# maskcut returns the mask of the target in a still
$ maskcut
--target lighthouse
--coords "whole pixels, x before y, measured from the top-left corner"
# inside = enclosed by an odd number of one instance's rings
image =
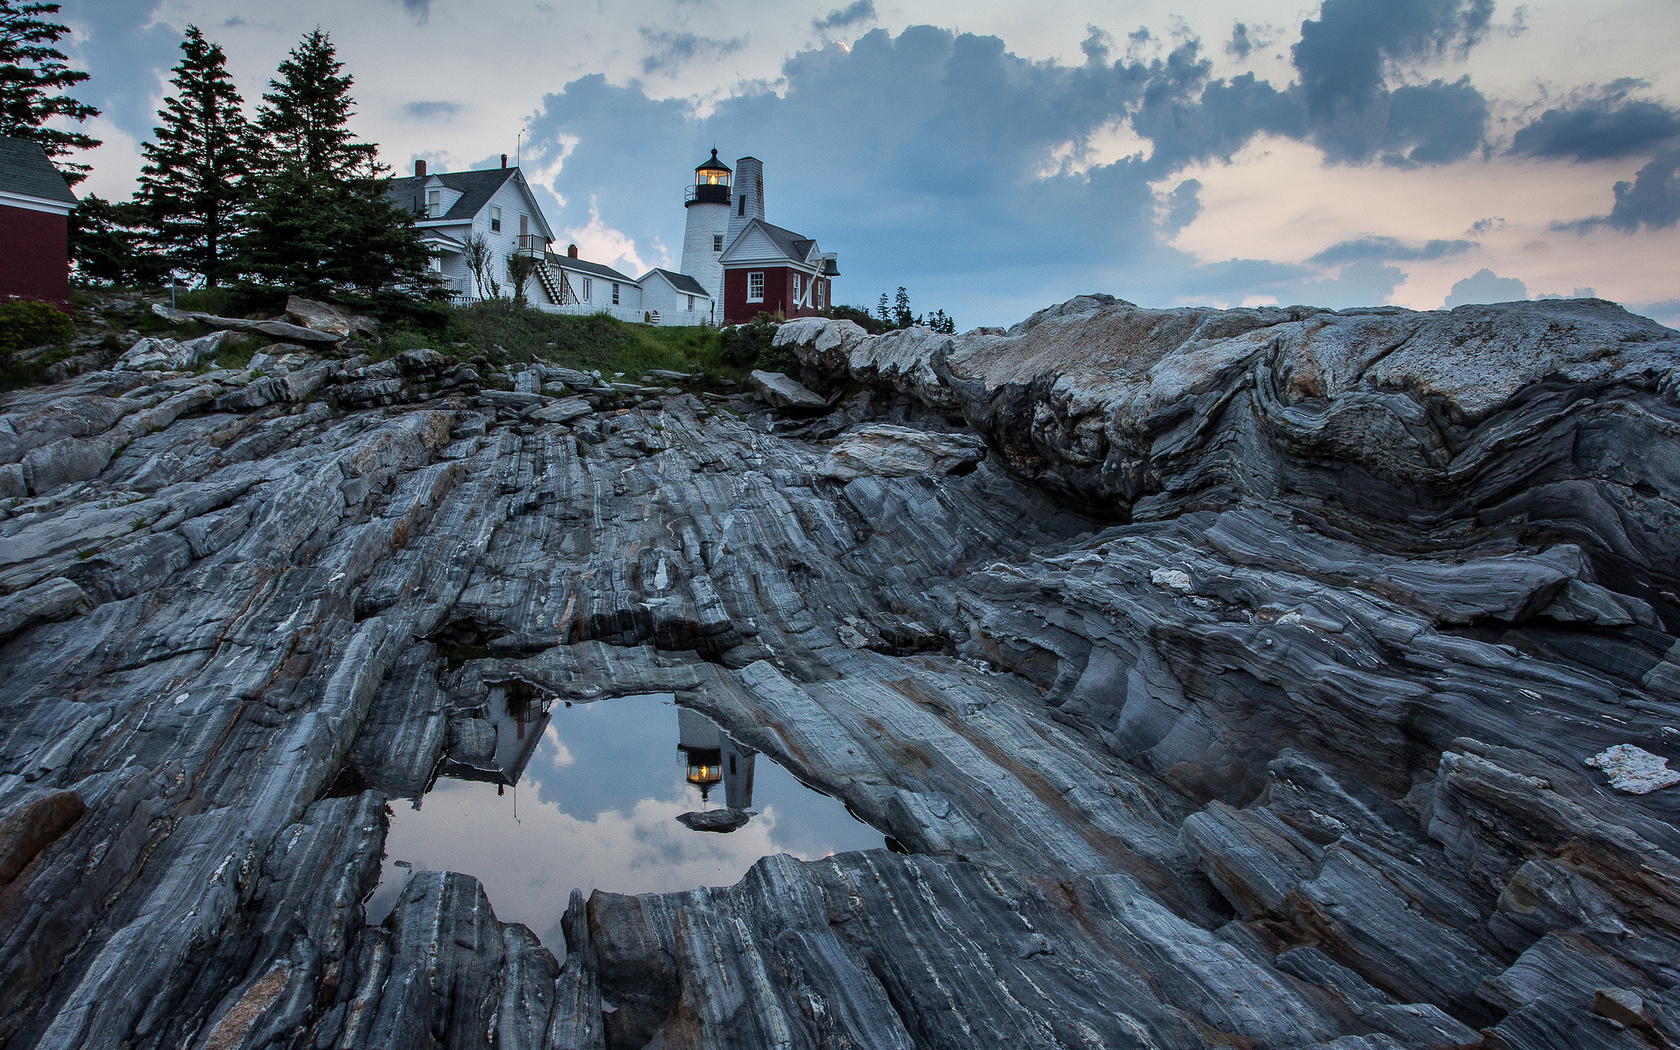
[[[696,167],[694,183],[685,192],[686,223],[681,272],[696,279],[717,303],[723,289],[723,271],[719,258],[724,248],[732,211],[731,168],[719,160],[715,147],[710,158]]]

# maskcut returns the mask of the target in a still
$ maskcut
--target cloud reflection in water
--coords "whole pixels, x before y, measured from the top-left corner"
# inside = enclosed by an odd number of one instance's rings
[[[624,698],[556,708],[521,782],[499,795],[496,784],[442,778],[417,809],[395,800],[382,881],[367,909],[370,921],[380,921],[394,903],[408,870],[454,870],[480,878],[500,920],[525,922],[551,947],[560,944],[559,921],[573,887],[629,893],[661,892],[734,883],[762,856],[785,852],[804,859],[883,845],[883,836],[851,816],[839,801],[810,790],[767,758],[757,763],[755,815],[745,826],[726,834],[691,831],[675,819],[684,812],[721,806],[721,792],[714,789],[709,803],[685,779],[685,760],[678,748],[678,710],[668,695]]]

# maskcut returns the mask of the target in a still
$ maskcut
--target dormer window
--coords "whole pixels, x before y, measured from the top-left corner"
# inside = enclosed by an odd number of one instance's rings
[[[492,205],[490,211],[490,228],[492,232],[500,232],[501,228],[501,207]]]
[[[435,218],[440,216],[442,210],[441,205],[441,191],[437,189],[428,190],[427,197],[427,214],[429,218]]]

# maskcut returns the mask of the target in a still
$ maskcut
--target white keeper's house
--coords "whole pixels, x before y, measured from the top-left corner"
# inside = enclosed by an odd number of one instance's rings
[[[580,258],[574,243],[561,255],[551,250],[556,238],[518,166],[509,167],[504,153],[500,167],[455,173],[429,172],[425,161],[416,160],[413,176],[391,180],[389,196],[413,213],[423,241],[436,253],[432,265],[456,300],[474,301],[492,296],[491,280],[510,296],[506,259],[519,254],[537,262],[525,292],[528,303],[544,311],[579,314],[607,313],[622,320],[667,325],[740,323],[762,310],[791,317],[813,314],[832,303],[829,286],[838,271],[833,254],[820,253],[814,241],[764,221],[762,165],[754,157],[736,162],[751,183],[732,187],[733,173],[714,151],[696,170],[695,181],[685,192],[686,222],[682,273],[658,267],[635,279],[609,266]],[[469,262],[469,243],[482,237],[492,261],[482,287]],[[730,311],[724,311],[724,287],[732,289]]]

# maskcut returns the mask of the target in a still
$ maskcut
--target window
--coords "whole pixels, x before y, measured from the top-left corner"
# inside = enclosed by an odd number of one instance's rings
[[[749,272],[747,276],[747,302],[762,302],[764,295],[764,272]]]
[[[796,272],[793,276],[793,299],[796,306],[801,302],[803,289],[802,276]]]
[[[816,281],[816,307],[820,310],[825,308],[826,290],[826,283],[821,281]]]
[[[691,313],[694,309],[694,295],[687,295],[687,308]]]
[[[745,216],[746,200],[745,195],[744,194],[738,197],[738,216]]]
[[[501,207],[492,205],[491,210],[490,227],[492,232],[499,232],[501,229]]]
[[[440,216],[441,212],[441,191],[436,189],[428,190],[427,199],[427,205],[428,217],[435,218]]]
[[[582,293],[581,297],[583,301],[587,302],[592,300],[592,279],[585,276],[582,280]]]
[[[611,290],[612,294],[611,299],[613,305],[620,305],[620,286],[618,282],[611,282]]]
[[[519,217],[519,231],[521,238],[529,235],[529,216],[522,213]]]
[[[713,252],[721,252],[723,248],[723,234],[713,234]]]

